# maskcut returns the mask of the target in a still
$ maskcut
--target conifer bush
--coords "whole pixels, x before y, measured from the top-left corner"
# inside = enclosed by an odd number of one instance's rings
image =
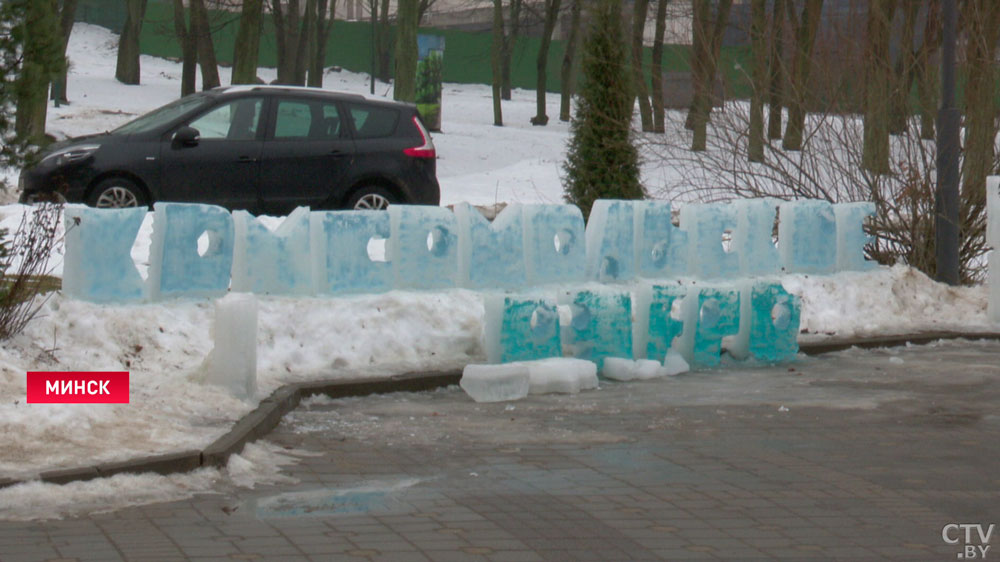
[[[564,167],[565,177],[566,201],[579,207],[585,216],[589,216],[593,202],[598,199],[641,199],[647,197],[640,181],[637,150],[633,142],[631,125],[633,110],[632,87],[621,14],[621,0],[597,0],[590,15],[590,27],[583,46],[582,61],[582,83],[577,96],[577,109],[571,123],[572,134]]]

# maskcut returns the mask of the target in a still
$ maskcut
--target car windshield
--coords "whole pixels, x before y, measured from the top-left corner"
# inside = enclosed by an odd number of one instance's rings
[[[112,131],[118,134],[132,134],[146,132],[168,123],[185,114],[210,102],[210,98],[201,93],[184,97],[141,116]]]

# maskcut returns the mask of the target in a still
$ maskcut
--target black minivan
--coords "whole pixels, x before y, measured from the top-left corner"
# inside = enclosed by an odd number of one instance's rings
[[[246,209],[257,213],[284,214],[301,205],[317,209],[383,209],[393,203],[438,205],[440,200],[435,147],[414,106],[314,88],[251,85],[223,87],[186,96],[106,133],[67,140],[49,146],[35,166],[22,171],[19,183],[22,204],[51,199],[85,203],[97,207],[147,206],[157,201],[210,203],[232,209]]]

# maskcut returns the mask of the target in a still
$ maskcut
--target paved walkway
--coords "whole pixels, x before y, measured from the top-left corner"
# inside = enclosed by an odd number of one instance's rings
[[[947,524],[1000,524],[1000,361],[1000,343],[954,343],[895,350],[853,351],[805,359],[791,366],[717,371],[641,383],[604,383],[601,390],[574,396],[543,396],[506,404],[474,404],[459,389],[335,401],[312,400],[288,416],[270,438],[273,443],[316,452],[288,471],[299,483],[252,490],[243,489],[71,520],[22,523],[0,522],[0,560],[393,560],[809,560],[957,560],[966,556],[965,536],[955,527],[947,534],[959,542],[946,545],[941,532]],[[1000,530],[994,531],[985,559],[1000,560]],[[970,547],[985,546],[973,529]]]

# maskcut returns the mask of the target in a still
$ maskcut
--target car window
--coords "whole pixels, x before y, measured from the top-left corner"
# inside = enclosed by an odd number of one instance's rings
[[[392,108],[354,104],[349,104],[348,109],[356,132],[355,137],[360,139],[384,137],[392,135],[395,131],[399,116],[399,112]]]
[[[198,130],[202,140],[213,139],[251,140],[256,137],[263,102],[263,98],[243,98],[226,103],[214,108],[191,122],[190,126]]]
[[[280,100],[277,105],[274,139],[299,139],[326,140],[340,138],[341,122],[339,111],[335,103],[323,103],[315,101],[289,100]]]
[[[211,99],[204,94],[200,93],[182,98],[143,115],[117,128],[112,132],[120,134],[133,134],[149,131],[182,117],[186,113],[195,110],[199,107],[211,103]]]

